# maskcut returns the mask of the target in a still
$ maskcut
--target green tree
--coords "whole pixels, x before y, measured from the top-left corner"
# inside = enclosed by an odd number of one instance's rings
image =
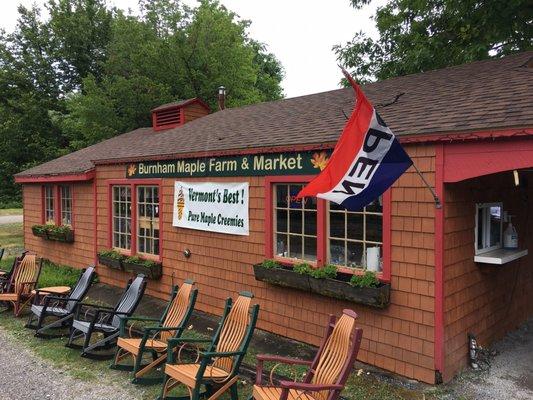
[[[150,109],[165,102],[194,97],[203,98],[215,111],[217,106],[217,89],[221,84],[228,89],[228,107],[278,99],[283,95],[280,83],[283,78],[283,68],[273,54],[267,52],[265,46],[251,39],[246,32],[250,21],[239,21],[236,15],[215,1],[203,0],[197,8],[181,7],[177,2],[169,0],[141,1],[142,18],[129,16],[117,11],[112,24],[112,38],[107,48],[107,60],[101,65],[104,78],[100,81],[91,75],[83,80],[83,94],[70,95],[67,101],[67,112],[62,115],[55,115],[55,119],[70,140],[71,148],[78,149],[115,135],[150,124]]]
[[[382,79],[441,68],[489,58],[495,58],[533,48],[533,8],[528,0],[487,0],[483,1],[471,0],[389,0],[385,6],[378,9],[374,17],[379,34],[379,38],[375,40],[362,32],[358,32],[351,42],[333,47],[339,62],[352,70],[359,80]],[[352,5],[357,9],[364,5],[369,4],[372,0],[351,0]]]

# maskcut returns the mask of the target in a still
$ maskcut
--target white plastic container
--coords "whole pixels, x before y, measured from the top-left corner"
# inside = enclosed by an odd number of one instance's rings
[[[380,270],[380,247],[368,247],[366,250],[366,259],[367,265],[366,263],[367,269],[368,271],[377,272],[381,271]]]
[[[517,249],[518,247],[518,235],[516,230],[511,221],[511,217],[509,214],[508,219],[509,217],[509,222],[507,227],[504,232],[503,239],[503,245],[504,249]]]

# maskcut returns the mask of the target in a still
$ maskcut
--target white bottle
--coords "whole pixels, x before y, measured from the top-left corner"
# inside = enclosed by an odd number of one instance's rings
[[[518,236],[517,232],[515,228],[512,224],[511,219],[512,216],[509,215],[508,218],[509,218],[509,222],[507,227],[504,232],[503,243],[503,247],[506,249],[517,249],[518,247]]]

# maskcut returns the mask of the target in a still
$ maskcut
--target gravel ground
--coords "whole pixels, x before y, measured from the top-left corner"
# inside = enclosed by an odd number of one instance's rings
[[[482,372],[465,372],[453,382],[454,396],[461,395],[467,399],[478,400],[529,400],[533,399],[533,318],[516,330],[510,333],[503,339],[494,345],[491,349],[496,350],[497,354],[491,361],[489,370]]]
[[[19,223],[23,222],[23,216],[21,215],[9,215],[5,216],[0,216],[0,225],[6,224]]]
[[[131,400],[139,397],[139,393],[109,382],[86,382],[76,379],[53,367],[45,361],[38,358],[21,345],[10,338],[4,329],[0,327],[0,360],[2,379],[0,386],[0,399],[5,400],[38,400],[46,399],[69,400]]]

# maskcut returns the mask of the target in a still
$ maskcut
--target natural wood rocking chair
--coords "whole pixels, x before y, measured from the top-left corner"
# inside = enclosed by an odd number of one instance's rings
[[[194,281],[186,280],[180,287],[174,286],[169,303],[160,319],[141,317],[130,317],[121,319],[120,331],[115,358],[110,368],[115,369],[132,371],[133,383],[148,384],[162,381],[163,376],[151,378],[144,376],[166,360],[167,344],[168,339],[181,337],[192,314],[197,296],[198,290],[194,288]],[[145,327],[142,331],[142,338],[136,338],[132,337],[132,330],[136,321],[149,322],[157,322],[156,326]],[[154,361],[146,365],[142,365],[143,355],[150,352]],[[119,362],[129,356],[133,357],[133,365],[120,364]],[[130,321],[129,330],[125,329]]]
[[[0,293],[9,291],[9,287],[13,282],[14,273],[20,264],[22,260],[27,253],[25,249],[21,255],[16,257],[13,261],[11,269],[0,276]]]
[[[258,360],[256,380],[250,400],[334,400],[338,398],[352,369],[359,349],[362,336],[362,329],[354,327],[357,315],[353,310],[343,310],[343,315],[336,321],[335,316],[331,315],[324,339],[313,361],[309,361],[269,355],[257,355]],[[279,364],[294,365],[305,365],[309,368],[302,382],[282,381],[277,385],[272,382],[272,377],[275,369]],[[265,361],[278,363],[270,372],[270,385],[262,385],[263,364]]]
[[[176,338],[168,340],[167,363],[165,367],[165,379],[160,400],[179,399],[197,400],[201,397],[206,397],[210,400],[216,399],[229,389],[231,393],[232,400],[237,400],[237,392],[238,372],[254,331],[259,311],[259,305],[250,306],[254,294],[247,292],[241,292],[234,304],[231,298],[226,300],[225,309],[217,330],[211,339]],[[181,354],[188,344],[195,344],[197,356],[193,362],[181,362]],[[169,390],[182,383],[188,391],[189,396],[169,396]],[[205,352],[201,351],[198,347],[198,343],[209,343]],[[200,392],[203,384],[206,392]]]
[[[7,285],[6,290],[2,293],[0,293],[0,302],[5,302],[13,305],[14,315],[18,317],[26,305],[31,301],[33,296],[32,292],[36,287],[41,270],[42,260],[37,258],[34,254],[30,255],[26,254],[13,273],[12,279],[11,283]]]

